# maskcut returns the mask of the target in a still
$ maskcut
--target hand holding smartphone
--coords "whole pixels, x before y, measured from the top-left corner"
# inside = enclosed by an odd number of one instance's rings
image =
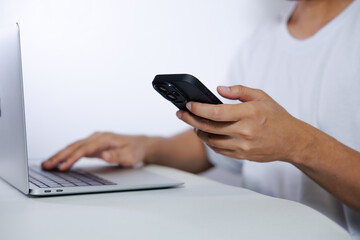
[[[215,104],[222,104],[222,102],[204,85],[196,78],[194,76],[187,74],[167,74],[165,75],[156,75],[152,83],[155,90],[166,99],[173,103],[177,107],[181,110],[187,110],[186,103],[191,101],[204,103]]]

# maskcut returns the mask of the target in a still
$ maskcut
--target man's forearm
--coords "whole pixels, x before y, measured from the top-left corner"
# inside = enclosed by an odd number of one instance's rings
[[[197,173],[204,171],[208,169],[213,165],[207,160],[206,152],[203,144],[193,131],[189,130],[181,134],[174,136],[170,138],[154,137],[149,137],[147,140],[147,151],[145,161],[145,163],[149,163],[162,165],[176,168],[190,172]]]
[[[295,158],[293,164],[295,165],[307,175],[344,203],[359,212],[360,212],[360,153],[346,146],[335,139],[317,129],[316,129],[309,125],[306,125],[304,130],[311,134],[312,138],[311,143]]]

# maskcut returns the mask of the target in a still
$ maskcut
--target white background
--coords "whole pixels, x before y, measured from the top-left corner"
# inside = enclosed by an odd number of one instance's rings
[[[175,117],[176,108],[165,100],[152,89],[151,81],[157,73],[190,73],[197,77],[212,90],[226,78],[229,64],[243,42],[254,30],[258,26],[273,19],[292,4],[284,0],[138,0],[8,0],[0,0],[0,27],[19,22],[21,27],[27,127],[30,159],[47,157],[71,142],[84,137],[95,131],[109,131],[127,134],[143,134],[169,136],[188,128]]]

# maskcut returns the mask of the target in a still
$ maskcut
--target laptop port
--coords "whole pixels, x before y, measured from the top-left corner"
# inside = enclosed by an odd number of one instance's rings
[[[46,190],[43,192],[48,193],[52,192],[50,191],[52,190]]]
[[[56,192],[63,192],[63,190],[61,189],[57,189]]]

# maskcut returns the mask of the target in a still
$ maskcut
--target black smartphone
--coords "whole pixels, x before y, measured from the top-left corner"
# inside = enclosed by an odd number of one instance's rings
[[[187,74],[166,74],[162,75],[156,75],[152,83],[155,90],[160,93],[163,97],[170,101],[177,107],[181,110],[187,110],[186,103],[190,101],[205,103],[214,104],[222,104],[222,102],[204,85],[196,78],[194,76]]]

